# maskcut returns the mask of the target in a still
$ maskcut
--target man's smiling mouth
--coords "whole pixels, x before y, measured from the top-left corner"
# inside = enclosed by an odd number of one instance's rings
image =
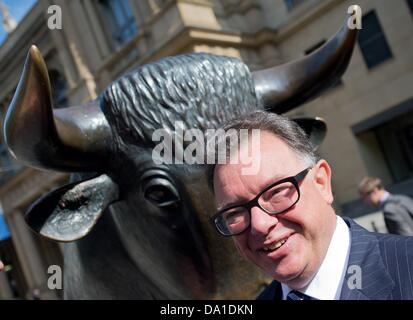
[[[261,249],[265,252],[269,252],[274,251],[278,249],[282,246],[284,245],[288,238],[287,238],[280,240],[268,246],[265,246]]]

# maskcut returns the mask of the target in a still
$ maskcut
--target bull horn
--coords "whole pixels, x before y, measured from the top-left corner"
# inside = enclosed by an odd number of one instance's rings
[[[266,110],[278,113],[284,113],[309,100],[316,97],[322,90],[334,84],[342,75],[347,68],[349,62],[351,57],[357,36],[357,30],[348,28],[347,23],[345,23],[335,36],[320,48],[313,53],[305,57],[280,66],[276,66],[271,68],[253,72],[252,76],[254,80],[257,96],[261,101]]]
[[[74,107],[52,110],[51,87],[46,65],[44,60],[36,46],[32,46],[29,50],[21,77],[12,101],[8,109],[4,125],[4,136],[5,142],[11,154],[18,160],[29,166],[44,169],[54,169],[64,171],[88,171],[95,170],[103,162],[97,158],[108,149],[107,143],[110,139],[110,128],[96,100],[86,106]]]

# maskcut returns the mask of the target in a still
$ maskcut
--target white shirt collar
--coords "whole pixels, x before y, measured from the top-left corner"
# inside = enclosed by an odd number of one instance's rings
[[[346,223],[341,217],[337,216],[336,223],[336,227],[326,255],[319,269],[314,277],[307,286],[299,291],[313,298],[321,300],[339,300],[348,262],[351,242],[350,231]],[[283,300],[286,300],[287,295],[292,289],[288,286],[282,283]]]
[[[386,191],[385,191],[382,196],[380,200],[380,204],[382,204],[387,200],[390,195],[390,193]]]

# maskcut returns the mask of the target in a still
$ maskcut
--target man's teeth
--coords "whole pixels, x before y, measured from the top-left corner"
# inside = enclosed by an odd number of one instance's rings
[[[281,240],[275,243],[270,246],[267,246],[262,249],[265,251],[272,251],[277,249],[281,247],[281,246],[288,240],[285,239]]]

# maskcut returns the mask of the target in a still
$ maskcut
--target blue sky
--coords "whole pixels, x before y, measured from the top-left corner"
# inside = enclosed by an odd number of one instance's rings
[[[22,19],[25,15],[37,1],[38,0],[0,0],[1,1],[9,8],[11,16],[18,22]],[[1,14],[0,15],[0,44],[3,42],[7,35],[6,34],[1,22],[3,18]]]

